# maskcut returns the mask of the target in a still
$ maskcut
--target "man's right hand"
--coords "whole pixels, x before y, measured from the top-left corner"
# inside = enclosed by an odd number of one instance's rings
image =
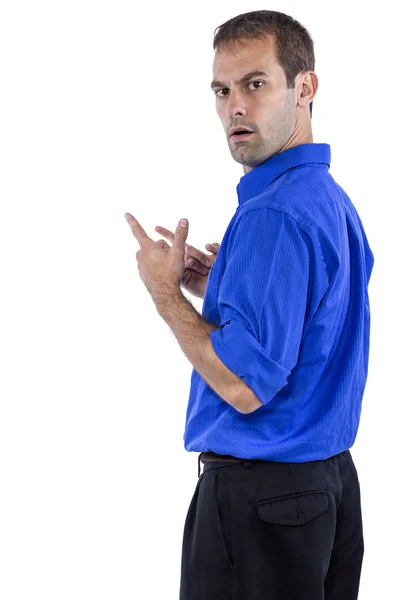
[[[220,244],[218,243],[209,243],[204,246],[213,254],[206,254],[192,246],[186,243],[185,246],[184,267],[185,265],[183,276],[180,286],[196,297],[204,298],[205,291],[210,269],[215,260]],[[160,226],[156,226],[155,230],[172,243],[174,243],[175,235],[172,231]],[[166,244],[162,239],[156,242],[161,245]]]

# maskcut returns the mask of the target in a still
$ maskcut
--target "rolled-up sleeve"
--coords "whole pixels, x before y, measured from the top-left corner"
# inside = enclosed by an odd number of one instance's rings
[[[250,387],[259,400],[265,405],[286,385],[291,372],[297,361],[306,312],[310,265],[309,251],[304,232],[295,219],[285,212],[264,207],[248,210],[239,218],[229,237],[227,249],[226,267],[222,275],[218,295],[218,306],[220,317],[220,328],[209,333],[213,348],[220,360]]]

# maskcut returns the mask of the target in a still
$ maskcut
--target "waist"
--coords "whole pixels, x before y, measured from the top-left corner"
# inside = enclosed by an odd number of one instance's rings
[[[218,454],[211,451],[201,452],[199,456],[199,460],[203,463],[216,461],[217,462],[248,462],[250,459],[236,457],[232,455]],[[251,459],[251,462],[254,462],[261,459]],[[264,462],[266,461],[261,461]]]

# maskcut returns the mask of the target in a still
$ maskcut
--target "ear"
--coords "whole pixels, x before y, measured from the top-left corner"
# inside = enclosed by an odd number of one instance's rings
[[[319,84],[317,76],[313,71],[307,71],[298,74],[299,80],[298,86],[299,85],[297,105],[302,108],[304,107],[308,107],[313,100],[316,94]]]

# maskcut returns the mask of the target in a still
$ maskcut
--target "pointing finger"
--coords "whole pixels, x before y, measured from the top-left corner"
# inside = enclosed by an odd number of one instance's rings
[[[141,245],[152,239],[147,236],[145,231],[138,221],[129,213],[125,213],[125,217],[127,221],[131,228],[133,234],[138,241],[140,245]]]

